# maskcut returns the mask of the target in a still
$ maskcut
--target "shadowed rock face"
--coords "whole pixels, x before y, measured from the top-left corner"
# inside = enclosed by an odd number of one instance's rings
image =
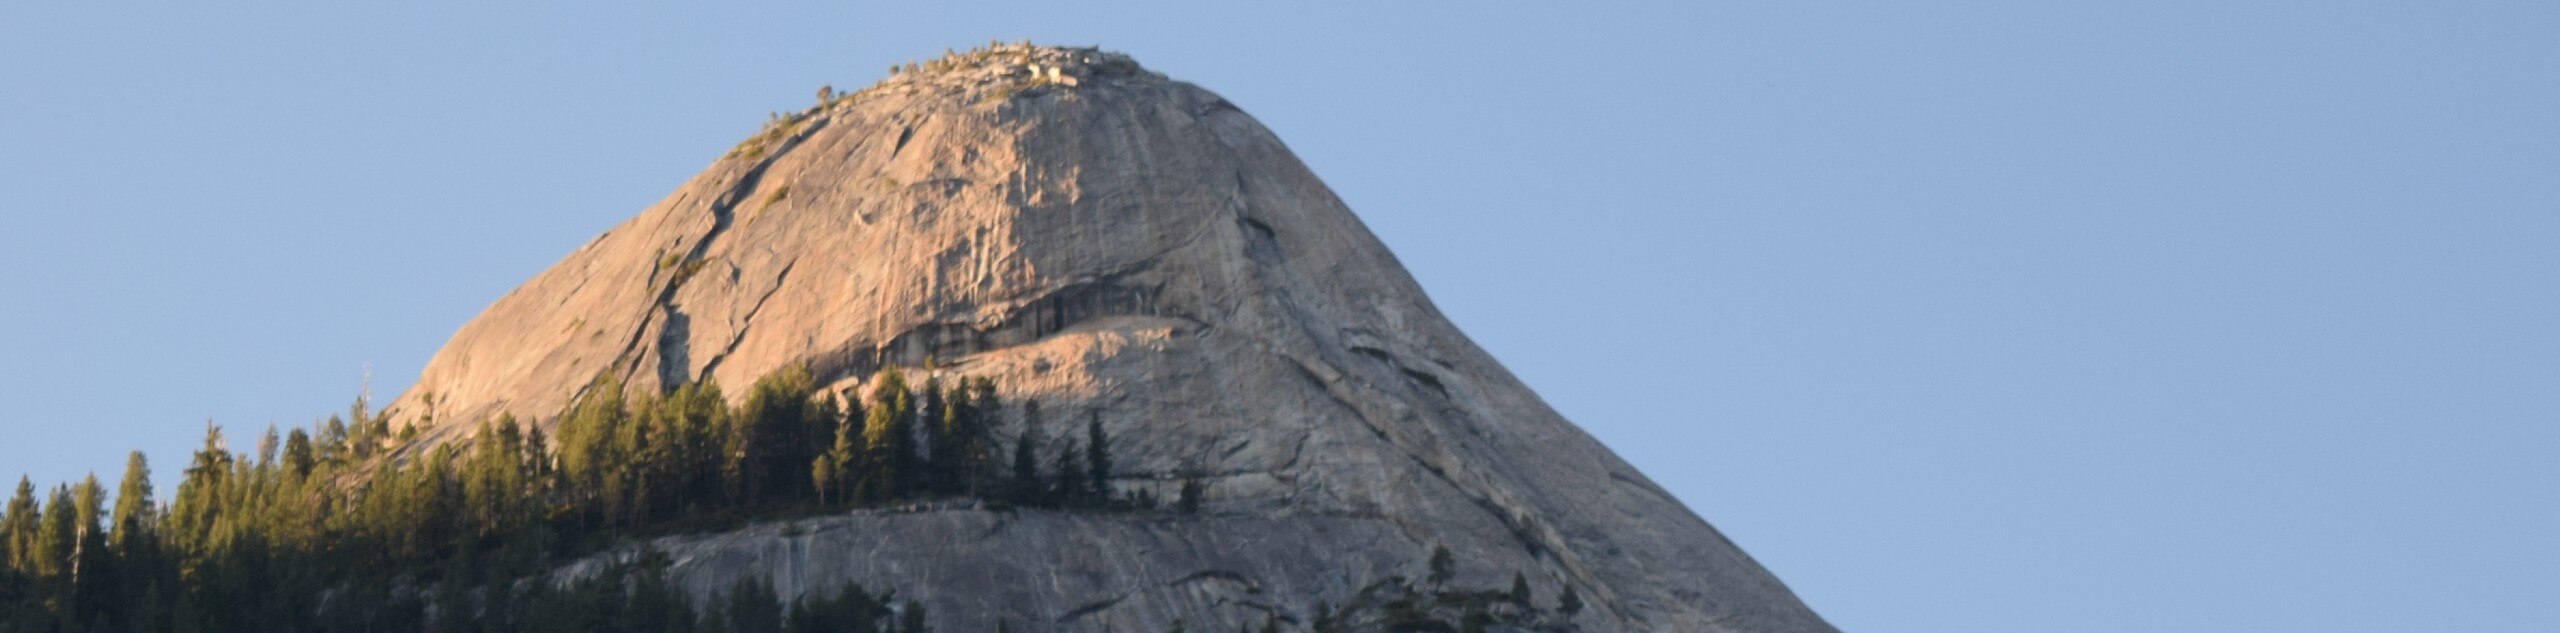
[[[421,443],[459,440],[481,419],[506,412],[546,425],[600,373],[649,389],[711,379],[734,387],[795,363],[810,366],[823,384],[854,386],[886,363],[996,379],[1008,402],[1037,401],[1052,435],[1098,417],[1114,438],[1115,487],[1171,498],[1179,473],[1206,473],[1207,501],[1199,517],[941,510],[876,511],[659,541],[677,579],[699,593],[761,575],[790,595],[853,581],[923,599],[940,631],[990,630],[999,616],[1026,630],[1164,631],[1176,617],[1205,632],[1260,624],[1272,608],[1301,623],[1316,600],[1341,601],[1372,579],[1420,575],[1434,544],[1456,553],[1459,585],[1500,588],[1521,571],[1546,605],[1569,583],[1592,604],[1575,622],[1596,631],[1832,631],[1770,575],[1672,497],[1561,417],[1445,319],[1362,223],[1270,132],[1221,97],[1099,50],[1007,47],[930,72],[909,72],[775,125],[654,206],[527,282],[463,328],[391,409],[395,417],[426,421]]]

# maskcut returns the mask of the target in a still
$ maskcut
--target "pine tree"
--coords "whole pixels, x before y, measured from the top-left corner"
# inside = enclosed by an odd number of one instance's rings
[[[460,473],[462,478],[462,504],[473,538],[492,538],[528,518],[531,512],[524,507],[530,501],[527,491],[531,484],[524,469],[523,442],[518,423],[509,415],[483,425]]]
[[[1197,512],[1205,492],[1203,483],[1199,477],[1195,475],[1185,477],[1180,487],[1176,501],[1176,510],[1184,514],[1193,514]]]
[[[1563,587],[1559,600],[1559,610],[1569,618],[1579,613],[1584,608],[1584,604],[1573,584],[1567,583]]]
[[[828,505],[833,499],[830,494],[840,494],[836,486],[840,478],[831,452],[812,459],[810,474],[817,500],[822,507]]]
[[[900,633],[926,633],[926,610],[922,604],[911,599],[906,602],[901,610],[901,622],[898,628]]]
[[[780,600],[771,586],[759,580],[743,581],[730,592],[727,613],[732,633],[781,633],[783,622]]]
[[[871,396],[864,433],[864,454],[866,461],[859,496],[865,503],[879,503],[902,497],[913,490],[916,459],[912,394],[908,390],[903,373],[893,366],[881,374]]]
[[[679,508],[719,507],[734,502],[725,492],[726,445],[734,427],[734,416],[716,382],[704,381],[680,387],[661,402],[662,414],[672,421],[673,429],[666,434],[671,464],[666,465],[673,473],[673,506]]]
[[[969,388],[971,381],[964,378],[944,392],[940,399],[941,407],[934,417],[936,429],[932,435],[928,450],[937,473],[937,492],[946,495],[955,495],[969,492],[981,466],[971,453],[974,442],[975,408]]]
[[[1444,546],[1435,546],[1428,563],[1429,575],[1429,581],[1434,585],[1442,585],[1455,576],[1455,563],[1451,552]]]
[[[1082,506],[1090,490],[1084,476],[1086,463],[1083,450],[1075,440],[1069,439],[1060,447],[1055,469],[1058,473],[1051,499],[1057,505],[1073,507]]]
[[[226,484],[235,458],[226,450],[220,427],[209,424],[203,446],[197,451],[185,472],[171,509],[169,541],[177,551],[200,555],[208,551],[212,544],[213,528],[224,512],[222,502],[227,496]]]
[[[735,424],[734,436],[738,438],[733,457],[741,461],[742,500],[749,502],[772,502],[804,497],[808,482],[806,468],[817,453],[817,441],[810,435],[809,410],[814,388],[812,378],[805,367],[793,366],[756,381]]]
[[[323,425],[316,439],[319,457],[323,462],[337,466],[343,466],[352,461],[349,456],[349,432],[343,419],[333,415]]]
[[[148,461],[144,453],[138,450],[129,453],[127,466],[119,486],[111,519],[112,541],[116,550],[129,557],[157,520],[153,515],[152,486]]]
[[[1000,402],[992,378],[979,377],[972,383],[965,428],[967,436],[963,449],[971,466],[968,492],[973,496],[984,496],[999,489],[1002,479],[993,433]]]
[[[14,495],[8,503],[5,516],[0,516],[0,551],[7,552],[6,567],[22,573],[31,570],[35,541],[41,518],[31,481],[23,475]]]
[[[48,498],[43,510],[33,553],[31,574],[40,578],[53,578],[67,573],[77,536],[72,496],[68,486],[57,486]]]
[[[853,501],[856,481],[862,476],[858,469],[862,463],[864,429],[861,403],[848,392],[844,401],[847,406],[838,416],[833,429],[833,439],[828,450],[818,458],[813,469],[833,493],[832,500],[825,494],[820,495],[822,504],[831,501],[838,503]],[[835,401],[836,397],[830,396],[830,402]]]
[[[1110,480],[1112,468],[1109,455],[1109,442],[1098,411],[1093,412],[1088,425],[1086,451],[1088,471],[1088,498],[1095,504],[1108,504],[1111,500]]]
[[[1508,600],[1523,610],[1531,608],[1533,596],[1530,588],[1522,574],[1516,571],[1507,596]]]
[[[105,533],[101,528],[107,515],[106,496],[103,488],[93,473],[88,475],[71,489],[73,501],[75,549],[87,553],[104,553]]]
[[[1033,504],[1044,487],[1037,468],[1038,446],[1039,407],[1037,402],[1025,402],[1023,427],[1013,447],[1013,456],[1011,470],[1011,495],[1015,503]]]
[[[619,380],[607,376],[577,400],[558,425],[558,473],[566,502],[580,518],[590,520],[603,518],[606,491],[617,464],[627,461],[624,456],[615,454],[615,440],[628,418],[623,387]]]
[[[296,428],[289,432],[284,446],[283,467],[292,479],[299,480],[307,476],[317,464],[317,457],[309,434],[304,429]]]
[[[928,374],[922,388],[915,392],[918,408],[917,421],[918,447],[923,449],[924,457],[918,461],[914,485],[917,492],[932,495],[942,493],[950,488],[950,468],[955,457],[949,454],[949,440],[944,433],[949,412],[939,375]]]

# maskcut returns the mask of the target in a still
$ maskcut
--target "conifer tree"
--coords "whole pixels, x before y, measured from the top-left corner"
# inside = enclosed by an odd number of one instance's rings
[[[68,487],[58,485],[50,495],[43,509],[33,552],[31,574],[40,578],[52,578],[67,573],[77,536],[72,496]]]
[[[975,466],[968,457],[966,447],[969,441],[969,426],[973,423],[966,378],[937,397],[940,409],[932,411],[933,432],[929,435],[928,453],[936,475],[934,486],[936,493],[948,495],[966,492],[973,476]]]
[[[968,493],[973,496],[982,496],[998,490],[1002,476],[993,434],[1000,403],[992,378],[978,377],[970,387],[969,407],[965,428],[967,437],[963,449],[971,466]]]
[[[855,482],[861,475],[858,469],[862,462],[863,446],[863,423],[862,408],[858,399],[848,397],[843,400],[848,406],[839,414],[832,430],[833,439],[827,451],[816,460],[813,469],[823,486],[820,503],[853,501]],[[832,498],[826,493],[832,490]],[[830,396],[830,402],[837,399]]]
[[[316,439],[319,459],[323,462],[338,466],[343,466],[350,461],[348,455],[349,432],[342,418],[332,415],[322,426]]]
[[[840,478],[831,455],[821,455],[812,460],[810,475],[819,504],[823,507],[833,500],[832,494],[839,494],[836,484]]]
[[[1058,505],[1074,507],[1083,506],[1090,489],[1084,477],[1087,465],[1084,451],[1075,440],[1070,438],[1061,446],[1056,461],[1057,477],[1051,499]]]
[[[34,494],[34,487],[28,478],[24,474],[7,506],[5,516],[0,516],[0,550],[8,553],[7,568],[23,573],[31,570],[35,539],[40,525],[40,512]]]
[[[495,537],[527,517],[529,479],[524,469],[523,442],[518,423],[509,415],[483,424],[460,472],[462,480],[462,504],[473,539]]]
[[[1429,580],[1433,585],[1442,585],[1455,576],[1455,562],[1451,552],[1444,545],[1436,545],[1428,562]]]
[[[1044,487],[1037,468],[1038,446],[1039,407],[1037,401],[1025,402],[1023,427],[1013,446],[1010,483],[1013,500],[1017,503],[1028,504],[1034,503]]]
[[[864,434],[864,456],[867,462],[860,485],[859,497],[865,502],[878,503],[901,497],[913,489],[915,450],[913,401],[903,374],[894,366],[881,374],[871,396]]]
[[[172,507],[170,541],[179,551],[200,555],[209,550],[215,524],[223,514],[222,500],[228,495],[225,486],[234,458],[226,449],[220,427],[209,424],[203,446],[197,451],[185,472]]]
[[[1559,600],[1559,610],[1569,618],[1579,613],[1585,606],[1577,591],[1572,584],[1567,583],[1562,590]]]
[[[608,486],[617,474],[618,466],[628,460],[615,453],[616,440],[628,418],[623,387],[618,379],[607,376],[580,398],[558,425],[558,472],[568,505],[579,510],[578,515],[587,519],[602,519]]]
[[[317,457],[309,434],[303,429],[295,428],[288,433],[284,446],[282,464],[285,472],[294,480],[299,480],[307,476],[317,464]]]
[[[105,491],[92,472],[72,488],[75,530],[75,539],[79,540],[78,548],[85,552],[104,553],[105,534],[101,527],[108,512]],[[88,539],[96,539],[96,543],[88,543]]]
[[[1203,483],[1197,475],[1185,477],[1178,492],[1176,503],[1176,510],[1185,514],[1192,514],[1197,512],[1205,492]]]
[[[717,384],[706,381],[680,387],[662,401],[663,415],[673,422],[673,428],[665,434],[674,463],[666,465],[673,471],[677,507],[716,507],[733,501],[724,492],[725,447],[733,428],[733,416]]]
[[[760,580],[751,580],[742,583],[731,591],[726,611],[730,621],[729,630],[733,633],[781,633],[783,624],[782,610],[779,598],[771,586]]]
[[[918,601],[910,599],[903,605],[901,620],[899,627],[899,633],[926,633],[927,629],[925,625],[926,617],[925,607]]]
[[[1088,498],[1096,503],[1107,504],[1110,500],[1110,478],[1112,469],[1108,449],[1109,443],[1100,419],[1100,413],[1097,409],[1092,413],[1088,426],[1086,450],[1088,473]]]
[[[929,373],[921,389],[915,392],[918,408],[916,431],[919,436],[917,447],[923,449],[924,457],[916,463],[915,491],[927,494],[939,494],[949,489],[951,456],[946,454],[949,439],[944,436],[945,424],[949,413],[940,377]]]
[[[1530,588],[1522,574],[1516,571],[1506,598],[1523,610],[1531,608],[1533,596]]]
[[[111,519],[112,541],[115,549],[129,557],[147,534],[150,526],[157,521],[153,515],[152,487],[147,457],[139,450],[129,453],[127,465],[118,489]]]
[[[800,497],[808,482],[806,468],[816,454],[817,442],[810,437],[807,416],[813,390],[812,379],[806,368],[795,366],[757,380],[740,414],[734,422],[732,458],[740,461],[741,500],[749,503],[773,501]]]

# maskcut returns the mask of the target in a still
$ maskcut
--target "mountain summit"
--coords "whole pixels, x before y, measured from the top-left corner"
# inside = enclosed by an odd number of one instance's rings
[[[1036,417],[1061,435],[1095,422],[1111,436],[1112,489],[1167,500],[1195,481],[1198,511],[1176,515],[1083,513],[935,503],[770,523],[653,541],[674,581],[700,594],[758,577],[787,597],[859,582],[921,601],[938,631],[992,631],[1001,617],[1017,630],[1218,631],[1283,622],[1287,630],[1311,630],[1310,604],[1345,604],[1382,581],[1502,588],[1520,581],[1543,604],[1570,590],[1588,605],[1567,625],[1590,631],[1832,631],[1775,578],[1663,490],[1559,415],[1443,317],[1394,257],[1278,138],[1228,100],[1098,49],[1001,45],[900,68],[886,81],[777,119],[669,196],[506,295],[454,336],[388,413],[420,424],[416,447],[464,440],[481,421],[508,414],[547,428],[590,387],[614,381],[640,392],[709,381],[737,387],[786,368],[805,368],[827,392],[864,385],[892,366],[913,377],[993,377],[1007,408],[1008,425]],[[1449,569],[1425,563],[1446,547]]]

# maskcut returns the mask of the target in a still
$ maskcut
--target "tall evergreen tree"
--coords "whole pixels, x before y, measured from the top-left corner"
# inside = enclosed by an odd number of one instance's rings
[[[971,467],[969,486],[966,492],[972,496],[984,496],[998,491],[1003,477],[993,434],[1000,403],[992,378],[980,377],[971,382],[965,428],[967,438],[962,448]]]
[[[856,481],[862,477],[860,470],[864,445],[864,418],[860,401],[848,391],[845,398],[829,397],[830,402],[843,402],[845,407],[834,414],[836,418],[832,430],[832,440],[827,451],[815,460],[813,467],[814,475],[823,486],[820,503],[838,503],[854,500]],[[823,412],[833,407],[822,407]]]
[[[770,585],[758,580],[751,580],[740,584],[730,592],[726,611],[729,618],[729,630],[733,633],[781,633],[783,624],[782,606],[778,596]]]
[[[906,601],[901,610],[901,621],[898,628],[900,633],[927,633],[925,624],[927,616],[925,607],[918,601],[911,599]]]
[[[333,414],[321,427],[315,440],[318,450],[318,456],[321,461],[336,466],[343,466],[352,461],[349,455],[349,431],[343,419]]]
[[[1110,499],[1110,480],[1112,468],[1109,455],[1109,442],[1100,419],[1100,413],[1097,409],[1091,415],[1087,428],[1087,446],[1086,450],[1089,486],[1088,498],[1097,503],[1108,503]]]
[[[618,379],[607,376],[580,398],[558,425],[558,476],[566,495],[565,502],[577,511],[578,516],[591,521],[605,519],[608,489],[620,489],[618,479],[627,463],[627,457],[616,453],[618,439],[628,422],[629,414],[623,386]]]
[[[913,401],[902,372],[893,366],[882,372],[871,395],[864,434],[866,464],[857,494],[863,501],[876,503],[902,497],[913,489],[915,450]]]
[[[1057,475],[1051,497],[1054,503],[1065,506],[1083,506],[1090,492],[1090,488],[1085,478],[1087,464],[1084,451],[1074,439],[1070,438],[1062,444],[1055,462]]]
[[[758,380],[752,389],[741,413],[735,421],[733,458],[740,461],[741,499],[748,502],[769,502],[803,497],[808,485],[807,467],[816,454],[818,443],[810,433],[809,413],[814,387],[812,378],[805,367],[794,366]]]
[[[120,551],[129,552],[138,546],[138,541],[146,536],[150,526],[157,521],[153,515],[153,492],[148,461],[144,453],[137,450],[129,453],[128,462],[117,492],[111,522],[111,527],[114,546]]]
[[[304,429],[296,428],[289,431],[285,442],[282,460],[284,471],[292,478],[298,480],[307,476],[319,462],[310,436]]]
[[[77,538],[76,519],[71,492],[67,486],[57,486],[49,497],[43,509],[32,559],[33,565],[30,573],[40,578],[54,578],[67,573]]]
[[[208,424],[204,443],[195,454],[184,474],[171,509],[171,529],[168,533],[171,545],[183,552],[200,555],[209,551],[213,542],[215,525],[224,513],[223,502],[228,496],[226,485],[234,460],[226,447],[220,427]]]
[[[1014,444],[1010,483],[1011,495],[1016,503],[1029,504],[1034,503],[1045,488],[1037,469],[1038,447],[1039,407],[1037,401],[1025,402],[1023,426]]]
[[[6,566],[21,573],[28,572],[33,564],[30,558],[34,553],[34,544],[40,525],[40,511],[34,493],[35,489],[29,479],[24,474],[7,506],[5,516],[0,516],[0,550],[7,553]]]
[[[967,452],[973,412],[966,388],[967,380],[963,379],[937,397],[938,408],[930,410],[933,432],[929,435],[927,452],[934,472],[934,493],[952,495],[967,491],[975,468]]]
[[[1455,562],[1450,550],[1443,545],[1435,545],[1428,562],[1429,580],[1435,586],[1444,584],[1455,576]]]
[[[923,457],[915,462],[914,491],[926,494],[939,494],[949,489],[950,476],[947,472],[954,457],[946,454],[948,441],[943,435],[948,410],[940,376],[933,374],[928,366],[928,373],[922,388],[915,391],[914,396],[917,400],[916,431],[918,436],[917,445],[923,452]]]

